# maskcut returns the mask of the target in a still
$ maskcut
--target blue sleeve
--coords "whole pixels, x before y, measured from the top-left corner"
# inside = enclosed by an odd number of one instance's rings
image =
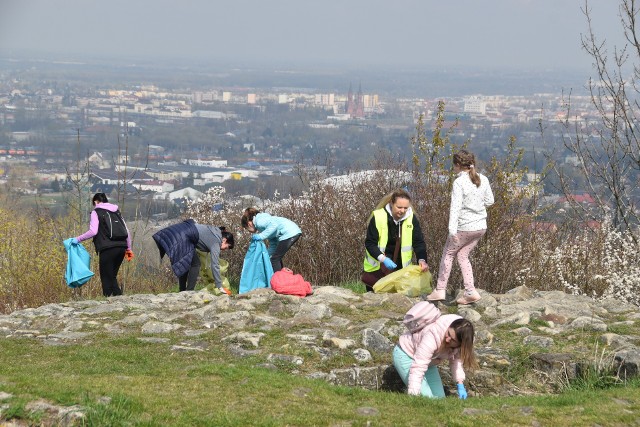
[[[257,224],[254,222],[255,227],[263,230],[258,234],[261,240],[269,239],[275,235],[277,231],[278,224],[275,218],[267,214],[261,213],[255,216],[255,222],[257,219]]]

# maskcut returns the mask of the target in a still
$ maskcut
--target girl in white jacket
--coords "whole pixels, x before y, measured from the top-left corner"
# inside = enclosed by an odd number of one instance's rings
[[[458,175],[453,184],[448,229],[449,234],[443,252],[438,271],[437,287],[426,299],[430,301],[446,300],[446,289],[454,258],[456,258],[460,267],[465,288],[463,296],[456,301],[460,305],[470,304],[482,298],[475,288],[473,272],[469,257],[472,251],[486,232],[487,226],[487,208],[494,203],[494,197],[488,179],[476,171],[476,162],[473,154],[465,150],[459,150],[453,157],[454,170]]]

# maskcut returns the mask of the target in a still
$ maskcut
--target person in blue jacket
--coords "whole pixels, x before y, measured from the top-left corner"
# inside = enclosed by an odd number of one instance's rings
[[[273,216],[267,213],[262,213],[254,207],[245,210],[241,219],[241,224],[243,228],[255,234],[251,237],[253,241],[268,240],[269,244],[268,249],[272,266],[274,272],[280,271],[283,267],[282,259],[285,254],[302,235],[300,228],[292,221],[283,217]]]

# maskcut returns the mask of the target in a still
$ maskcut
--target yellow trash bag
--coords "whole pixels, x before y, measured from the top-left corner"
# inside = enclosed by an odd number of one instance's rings
[[[212,272],[210,266],[210,254],[202,251],[196,250],[196,252],[201,262],[201,266],[200,270],[199,279],[206,288],[213,289],[216,287]],[[222,286],[228,289],[230,288],[229,282],[226,276],[228,269],[229,265],[228,261],[220,258],[219,260],[220,270],[222,281]]]
[[[373,287],[374,293],[399,293],[404,294],[410,297],[415,297],[432,292],[431,286],[432,276],[430,271],[422,272],[420,266],[416,265],[411,265],[393,272],[377,281]]]

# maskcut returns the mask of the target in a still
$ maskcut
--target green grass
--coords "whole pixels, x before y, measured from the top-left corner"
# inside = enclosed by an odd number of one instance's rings
[[[345,282],[347,283],[342,283],[341,282],[340,287],[350,290],[355,293],[358,294],[363,294],[367,292],[366,289],[365,285],[361,282]]]
[[[503,374],[508,381],[512,382],[516,382],[524,378],[527,374],[531,372],[533,368],[533,362],[529,356],[538,350],[529,346],[523,345],[519,345],[511,348],[508,353],[509,359],[511,363],[505,370]]]
[[[638,331],[638,324],[640,322],[636,321],[634,325],[624,324],[612,325],[608,325],[607,332],[616,334],[621,335],[635,335],[636,331]]]
[[[1,412],[4,419],[26,419],[37,425],[43,414],[31,414],[23,408],[30,401],[42,398],[59,405],[79,404],[86,408],[86,425],[95,426],[183,426],[187,425],[220,426],[344,425],[363,426],[369,423],[378,426],[417,425],[531,425],[534,419],[542,425],[582,426],[587,425],[629,425],[637,422],[640,409],[640,388],[637,381],[625,387],[611,387],[601,390],[570,390],[565,394],[534,397],[484,398],[430,400],[397,393],[366,391],[358,388],[338,387],[319,380],[310,380],[278,370],[257,367],[258,358],[236,359],[226,353],[223,346],[212,347],[205,352],[171,352],[170,345],[139,342],[135,337],[117,338],[105,335],[80,345],[48,346],[31,339],[0,339],[0,391],[11,393],[13,397],[3,402],[10,406]],[[473,408],[477,413],[468,416],[462,412]],[[375,414],[369,414],[361,408],[375,408]]]
[[[530,320],[528,327],[548,327],[549,325],[547,321],[538,318],[534,318]]]

